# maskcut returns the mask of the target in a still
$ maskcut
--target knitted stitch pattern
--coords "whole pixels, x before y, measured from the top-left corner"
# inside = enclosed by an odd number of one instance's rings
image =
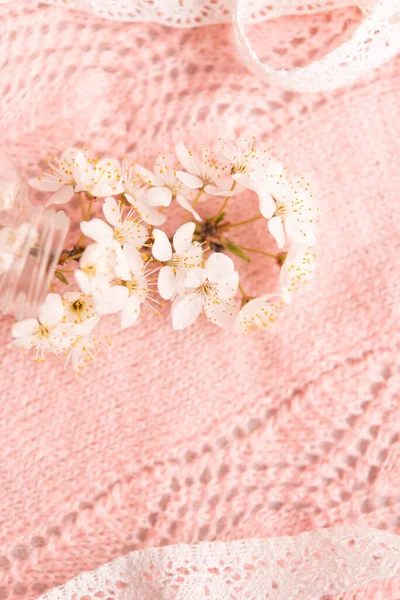
[[[240,338],[202,322],[183,332],[171,332],[168,313],[116,336],[113,351],[100,357],[83,378],[77,378],[57,364],[38,365],[6,348],[11,320],[1,321],[0,504],[0,598],[31,599],[81,573],[134,550],[175,544],[276,537],[336,526],[371,526],[400,534],[399,283],[400,258],[399,151],[400,63],[397,58],[348,88],[326,94],[302,95],[262,84],[236,59],[230,26],[220,25],[188,30],[169,29],[160,25],[113,22],[56,7],[14,1],[0,6],[0,130],[5,146],[27,176],[35,174],[43,159],[70,144],[87,144],[97,153],[131,154],[150,167],[156,152],[182,140],[194,148],[200,140],[212,143],[218,134],[253,133],[270,140],[287,164],[318,182],[322,206],[317,277],[289,309],[276,335]],[[357,24],[360,14],[354,9],[281,20],[268,36],[262,23],[251,28],[263,54],[280,67],[302,64],[339,44]],[[370,588],[332,597],[351,599],[397,599],[400,593],[397,583],[383,581]],[[277,275],[272,265],[260,258],[250,264],[243,286],[257,290]],[[257,223],[247,235],[261,245],[266,226]],[[236,215],[249,214],[248,206],[235,206]],[[117,327],[111,318],[106,328]]]

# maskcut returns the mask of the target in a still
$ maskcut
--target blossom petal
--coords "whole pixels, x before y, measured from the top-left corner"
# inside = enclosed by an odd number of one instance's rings
[[[60,162],[71,166],[75,163],[74,162],[77,155],[80,151],[77,147],[67,147],[62,153],[60,158]]]
[[[205,268],[207,272],[207,277],[213,282],[217,282],[220,280],[233,273],[235,269],[232,259],[225,254],[220,252],[215,252],[208,258],[205,264]]]
[[[300,244],[310,246],[314,245],[316,242],[316,229],[314,221],[310,222],[296,214],[296,217],[290,215],[285,218],[285,230],[287,238],[294,244]]]
[[[95,295],[95,302],[96,310],[100,315],[105,314],[112,314],[120,311],[124,306],[129,296],[129,290],[124,286],[117,285],[115,286],[104,285],[99,287]]]
[[[111,227],[102,220],[97,218],[95,218],[90,221],[82,221],[80,224],[81,229],[83,234],[88,237],[99,243],[107,243],[113,240],[114,233]]]
[[[274,199],[267,188],[263,186],[263,188],[256,192],[259,198],[259,202],[260,212],[266,219],[270,219],[276,211],[276,204]]]
[[[178,228],[176,232],[173,237],[173,244],[174,248],[178,255],[183,254],[187,250],[188,250],[192,242],[193,235],[195,231],[196,225],[192,222],[188,222]]]
[[[200,267],[203,261],[203,250],[202,245],[198,242],[193,242],[188,249],[182,256],[183,260],[183,268],[187,268]]]
[[[158,290],[161,297],[166,300],[170,300],[173,296],[176,288],[175,281],[175,276],[173,270],[171,266],[164,266],[159,270],[158,283]]]
[[[100,315],[95,315],[92,317],[88,318],[83,321],[79,323],[68,324],[70,331],[73,335],[88,335],[96,327],[100,320]]]
[[[172,200],[172,191],[165,186],[157,186],[149,189],[147,193],[147,198],[149,205],[154,206],[162,206],[166,207],[170,205]]]
[[[79,269],[74,271],[75,280],[78,286],[82,292],[83,293],[87,295],[90,295],[92,291],[92,287],[91,282],[89,278],[84,271],[83,271]]]
[[[170,152],[166,154],[161,154],[157,157],[154,168],[155,178],[160,182],[152,185],[165,185],[171,188],[173,186],[176,184],[176,160],[173,154]]]
[[[37,319],[33,318],[29,318],[31,319],[26,319],[22,321],[14,323],[11,329],[11,333],[14,338],[29,336],[35,334],[39,327],[39,323]]]
[[[109,174],[120,173],[122,169],[121,164],[121,163],[118,159],[112,158],[104,158],[97,162],[97,168]]]
[[[176,302],[172,309],[172,325],[174,330],[181,330],[193,324],[197,318],[201,313],[203,306],[203,300],[201,294],[189,294]]]
[[[142,179],[144,183],[154,185],[158,185],[162,182],[159,181],[157,176],[152,172],[146,168],[142,166],[135,162],[134,167],[134,171],[136,175],[138,175],[140,179]]]
[[[269,231],[277,243],[279,248],[282,248],[285,244],[285,233],[281,217],[277,216],[268,220],[268,227]]]
[[[197,213],[188,199],[182,194],[177,193],[179,194],[176,195],[176,199],[180,206],[191,213],[197,221],[202,221],[202,219],[198,213]]]
[[[267,179],[269,191],[276,201],[286,204],[289,201],[291,193],[290,184],[286,178],[284,172],[284,168],[281,162],[275,160],[271,160],[268,167],[268,175]]]
[[[117,180],[116,178],[112,179],[110,176],[110,180],[107,176],[101,176],[97,182],[89,187],[88,190],[93,197],[98,198],[102,198],[123,193],[124,189],[122,182]]]
[[[72,169],[73,173],[73,178],[76,182],[75,191],[78,192],[85,190],[86,186],[90,184],[90,178],[91,168],[88,162],[86,157],[83,152],[78,152],[75,158],[74,164]]]
[[[115,198],[108,196],[110,197],[106,197],[103,203],[102,208],[103,213],[107,221],[112,227],[116,227],[120,220],[120,208],[119,204]]]
[[[148,228],[137,222],[132,222],[132,224],[129,223],[129,220],[125,220],[123,229],[125,237],[125,242],[124,247],[129,244],[138,250],[143,246],[148,239],[149,235]]]
[[[253,299],[246,303],[240,311],[236,321],[236,326],[237,330],[244,334],[248,334],[257,329],[261,330],[272,329],[279,318],[281,312],[285,305],[283,296],[272,294]]]
[[[177,171],[176,174],[177,178],[185,185],[189,188],[192,189],[198,189],[203,187],[203,180],[199,177],[190,173],[183,171]]]
[[[95,173],[99,173],[98,179],[91,191],[92,195],[96,197],[103,197],[115,195],[122,193],[124,189],[123,183],[121,178],[122,168],[120,161],[118,159],[110,158],[106,158],[99,161],[96,165],[96,169]]]
[[[260,211],[263,216],[268,219],[272,217],[276,210],[276,205],[268,187],[268,183],[266,175],[262,177],[255,175],[250,176],[242,173],[238,173],[232,176],[236,181],[246,188],[255,192],[259,198],[260,207]]]
[[[210,321],[220,327],[226,328],[231,327],[234,323],[238,312],[238,308],[236,304],[232,302],[226,302],[216,301],[211,299],[207,299],[205,303],[204,309],[207,316]]]
[[[204,191],[208,194],[216,196],[222,196],[229,197],[233,196],[236,192],[236,190],[231,190],[229,189],[227,190],[211,184],[207,184],[204,189]]]
[[[239,283],[239,275],[237,271],[233,271],[233,272],[227,275],[223,278],[218,281],[218,292],[217,292],[219,300],[228,301],[232,299],[236,295]]]
[[[140,299],[136,296],[129,297],[121,311],[121,329],[125,329],[133,325],[137,320],[140,314]]]
[[[87,246],[84,251],[79,261],[79,264],[82,270],[83,269],[97,262],[98,259],[102,251],[102,246],[94,243]]]
[[[24,350],[29,350],[36,345],[37,341],[38,341],[36,335],[29,335],[27,336],[23,336],[15,338],[12,341],[12,346],[14,346],[20,348]]]
[[[167,236],[163,231],[154,228],[153,232],[154,242],[152,248],[152,253],[155,259],[164,262],[171,260],[172,256],[172,250],[171,245]]]
[[[116,242],[110,247],[115,253],[115,275],[126,281],[130,279],[130,269],[129,260],[127,255],[121,247],[118,242],[114,241]]]
[[[56,324],[60,322],[63,316],[64,310],[61,295],[53,293],[49,293],[46,298],[39,311],[39,320],[41,324],[50,326]]]
[[[63,294],[63,299],[67,301],[72,303],[74,302],[80,298],[82,294],[78,291],[68,291]]]
[[[155,226],[159,226],[163,224],[166,220],[166,216],[159,212],[156,208],[151,206],[147,203],[143,201],[136,198],[134,198],[132,203],[135,207],[137,211],[145,222],[151,225]]]
[[[207,277],[207,274],[204,268],[198,267],[194,267],[189,270],[185,279],[184,286],[187,288],[197,288],[202,286]]]
[[[40,191],[47,192],[54,192],[58,190],[63,187],[65,182],[62,180],[61,182],[56,175],[46,173],[41,176],[29,179],[28,182],[31,187]]]
[[[138,250],[134,248],[128,243],[124,248],[124,253],[127,258],[129,266],[130,271],[134,274],[138,274],[144,270],[144,263],[142,255]],[[129,278],[125,279],[128,280]]]
[[[65,185],[52,195],[45,204],[46,208],[52,204],[61,205],[66,203],[70,201],[74,194],[74,189],[72,185]]]
[[[297,245],[299,246],[293,246],[287,254],[284,262],[281,268],[280,276],[280,280],[282,291],[286,303],[290,303],[291,299],[292,293],[299,291],[300,287],[311,279],[315,268],[315,262],[316,256],[312,247]]]
[[[185,169],[191,173],[198,173],[198,165],[196,160],[193,155],[186,147],[183,143],[178,143],[175,148],[175,152],[178,159]]]

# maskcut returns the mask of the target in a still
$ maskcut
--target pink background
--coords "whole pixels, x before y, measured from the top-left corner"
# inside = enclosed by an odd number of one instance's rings
[[[337,524],[368,524],[399,533],[399,316],[400,62],[396,59],[350,88],[325,95],[302,95],[263,86],[236,58],[230,26],[213,26],[184,31],[157,26],[111,22],[49,7],[16,2],[0,7],[1,104],[0,127],[5,144],[26,174],[32,175],[46,156],[72,143],[86,143],[96,152],[130,153],[149,167],[156,153],[182,140],[195,148],[199,140],[211,141],[218,135],[257,131],[297,173],[307,173],[316,181],[323,208],[316,279],[288,310],[277,334],[242,338],[202,322],[181,333],[172,332],[167,312],[159,319],[147,315],[138,326],[115,336],[113,352],[102,356],[82,379],[52,361],[38,367],[17,351],[7,350],[11,318],[1,320],[0,497],[0,598],[35,598],[44,590],[133,549],[182,542],[291,534]],[[255,35],[264,34],[264,54],[279,64],[299,63],[336,45],[357,23],[359,15],[353,10],[288,21],[254,28]],[[255,260],[243,278],[245,289],[273,288],[278,273],[264,260]],[[267,228],[261,223],[250,234],[261,244]],[[248,206],[235,205],[235,215],[248,215]],[[104,326],[116,330],[112,318]]]

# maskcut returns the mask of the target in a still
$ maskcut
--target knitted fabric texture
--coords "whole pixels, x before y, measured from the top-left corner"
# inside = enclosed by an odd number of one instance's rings
[[[394,534],[400,534],[399,328],[400,260],[399,223],[400,61],[395,58],[350,87],[329,93],[301,94],[261,83],[237,58],[230,25],[217,25],[185,30],[154,24],[121,23],[63,8],[17,1],[0,5],[0,130],[4,144],[26,176],[33,176],[46,157],[70,144],[87,144],[96,153],[130,154],[151,168],[156,153],[182,141],[194,149],[200,140],[214,144],[217,135],[256,133],[260,139],[268,138],[288,165],[318,181],[322,209],[316,278],[289,308],[276,334],[242,338],[202,322],[183,332],[171,332],[168,313],[115,336],[113,351],[100,357],[83,378],[77,378],[57,364],[36,365],[16,351],[6,350],[11,320],[1,321],[0,516],[0,598],[33,599],[80,574],[133,551],[175,544],[291,536],[337,526],[381,529],[387,537],[377,555],[365,532],[366,564],[385,553],[385,564],[396,565]],[[269,63],[279,68],[298,66],[323,55],[351,36],[362,15],[355,8],[280,19],[273,23],[251,25],[252,41]],[[316,593],[343,599],[397,599],[400,594],[398,579],[380,580],[379,572],[371,587],[314,588]],[[152,571],[157,582],[143,597],[117,572],[127,598],[201,598],[179,595],[175,586],[164,597],[162,569],[159,563]],[[243,286],[256,291],[277,276],[272,264],[260,257],[250,263]],[[83,598],[112,597],[111,586],[96,590],[92,580]],[[215,599],[244,598],[227,585],[226,576]],[[247,234],[255,244],[262,242],[266,226],[258,222]],[[346,528],[337,546],[354,541]],[[173,570],[173,549],[166,551],[168,569]],[[234,206],[237,215],[249,214],[249,206]],[[306,544],[298,543],[304,553],[295,557],[306,564]],[[263,560],[281,546],[267,543],[267,553]],[[122,564],[142,565],[140,556]],[[346,581],[348,566],[339,572]],[[117,328],[110,318],[106,328]],[[174,568],[189,568],[178,561]]]

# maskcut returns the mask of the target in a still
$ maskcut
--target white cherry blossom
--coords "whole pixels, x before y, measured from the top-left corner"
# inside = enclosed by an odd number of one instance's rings
[[[141,254],[130,245],[126,245],[124,249],[129,268],[127,274],[120,278],[115,278],[109,285],[104,287],[96,296],[96,310],[101,314],[109,314],[115,312],[121,312],[121,328],[124,329],[134,324],[139,316],[143,304],[154,310],[154,304],[158,304],[157,300],[153,298],[153,289],[154,282],[152,276],[154,272],[148,270]]]
[[[85,296],[76,292],[70,292],[64,295],[63,300],[65,316],[75,336],[68,350],[64,368],[71,364],[74,373],[80,375],[95,358],[99,351],[99,346],[102,344],[104,336],[101,337],[92,333],[100,319],[99,315],[93,312],[93,298]]]
[[[281,163],[272,157],[269,150],[264,143],[257,148],[255,145],[255,139],[238,138],[235,143],[224,145],[222,151],[225,158],[229,161],[231,174],[233,179],[242,186],[255,192],[259,199],[260,212],[265,218],[270,219],[276,211],[276,206],[275,197],[281,197],[285,194],[288,183],[284,178],[284,172]]]
[[[276,165],[275,170],[275,180],[281,183],[273,187],[272,194],[276,205],[276,209],[273,215],[268,221],[268,227],[271,234],[277,242],[279,248],[283,248],[285,244],[290,243],[307,245],[312,246],[316,240],[316,225],[318,221],[318,217],[319,207],[316,202],[308,184],[305,183],[303,178],[293,184],[286,179],[281,165]]]
[[[174,297],[177,292],[182,289],[186,275],[189,269],[201,266],[203,259],[203,254],[202,245],[198,242],[192,241],[196,223],[190,222],[181,226],[174,235],[172,246],[165,233],[159,230],[153,230],[154,242],[152,249],[153,256],[161,262],[168,263],[161,267],[158,277],[158,290],[162,298],[168,300]]]
[[[148,175],[148,171],[136,163],[131,161],[125,157],[122,162],[122,176],[123,194],[126,199],[135,209],[144,221],[149,224],[154,226],[158,226],[164,223],[166,219],[165,215],[158,211],[154,206],[150,204],[148,196],[149,190],[151,186],[151,182]]]
[[[36,189],[47,192],[54,192],[47,201],[46,206],[53,204],[64,204],[70,201],[75,192],[83,191],[94,197],[103,197],[121,193],[123,189],[121,182],[121,166],[118,160],[110,158],[100,160],[88,158],[85,153],[74,147],[66,149],[58,160],[54,155],[47,161],[50,171],[29,180],[29,184]]]
[[[79,152],[75,158],[73,171],[76,183],[75,188],[75,192],[83,191],[96,198],[117,195],[123,192],[121,165],[119,160],[111,158],[97,159],[88,158],[83,152]]]
[[[147,170],[141,167],[140,170],[146,180],[150,182],[151,186],[148,191],[147,195],[148,203],[152,206],[159,206],[168,207],[171,203],[172,199],[175,198],[180,206],[191,213],[196,220],[200,221],[202,220],[200,216],[193,207],[190,199],[192,195],[192,191],[179,180],[177,176],[177,166],[173,153],[166,153],[168,154],[159,155],[156,161],[153,172]]]
[[[237,316],[236,325],[237,330],[244,334],[247,334],[255,330],[262,330],[271,329],[279,319],[282,310],[285,304],[283,296],[277,295],[265,295],[261,297],[252,299],[244,305]]]
[[[60,294],[49,293],[46,298],[39,311],[38,318],[31,318],[15,323],[12,327],[11,333],[14,338],[12,344],[28,351],[32,349],[36,349],[36,360],[44,360],[45,354],[54,354],[57,356],[64,353],[73,341],[74,337],[69,327],[63,322],[64,308]]]
[[[225,165],[218,160],[211,151],[203,146],[202,151],[201,158],[198,158],[180,142],[175,149],[176,154],[179,160],[186,171],[178,170],[176,174],[179,180],[187,187],[193,190],[203,190],[207,194],[219,196],[229,196],[236,193],[230,189],[233,182],[228,171],[227,165]]]
[[[107,245],[115,241],[123,247],[128,243],[137,249],[141,248],[148,238],[148,229],[141,224],[141,219],[136,218],[134,209],[129,209],[124,217],[124,211],[119,202],[112,197],[107,197],[102,206],[103,213],[109,224],[98,218],[81,222],[80,226],[83,234],[100,244]]]
[[[68,202],[73,196],[75,192],[76,182],[75,178],[76,174],[75,160],[80,151],[79,149],[72,147],[64,150],[59,159],[53,156],[47,162],[50,172],[44,172],[38,177],[29,179],[28,183],[35,189],[46,192],[54,192],[47,201],[46,206],[53,204],[63,204]]]
[[[310,281],[314,273],[316,256],[313,248],[301,245],[293,245],[286,254],[284,261],[281,267],[280,276],[280,282],[283,295],[286,303],[290,303],[293,293],[299,291],[302,286]]]
[[[239,280],[239,276],[235,269],[233,261],[225,254],[216,252],[212,254],[205,263],[204,268],[196,267],[189,270],[185,280],[183,296],[176,300],[172,308],[172,318],[173,328],[177,330],[183,329],[191,325],[203,311],[210,321],[222,327],[227,327],[234,323],[236,315],[236,308],[234,297],[237,291]]]
[[[141,254],[129,245],[124,250],[128,259],[130,270],[130,276],[125,280],[122,283],[126,292],[125,300],[121,309],[121,328],[124,329],[134,324],[139,316],[143,305],[146,306],[155,312],[159,312],[156,307],[159,303],[153,296],[153,287],[155,283],[153,279],[154,270],[149,270],[144,262]]]
[[[63,300],[64,314],[62,320],[62,322],[67,324],[76,335],[90,332],[99,321],[99,317],[96,312],[95,307],[95,301],[94,297],[85,295],[78,291],[71,291],[63,293]]]
[[[73,372],[78,375],[81,375],[82,373],[96,357],[99,351],[98,348],[101,343],[100,337],[93,335],[86,334],[76,336],[67,352],[67,355],[64,367],[65,369],[71,364]]]
[[[99,297],[103,295],[108,288],[111,281],[115,278],[128,278],[130,272],[127,257],[118,242],[113,240],[107,245],[97,243],[87,246],[80,259],[79,264],[79,269],[75,271],[75,279],[80,289],[85,295],[94,296],[97,310],[97,304]]]

